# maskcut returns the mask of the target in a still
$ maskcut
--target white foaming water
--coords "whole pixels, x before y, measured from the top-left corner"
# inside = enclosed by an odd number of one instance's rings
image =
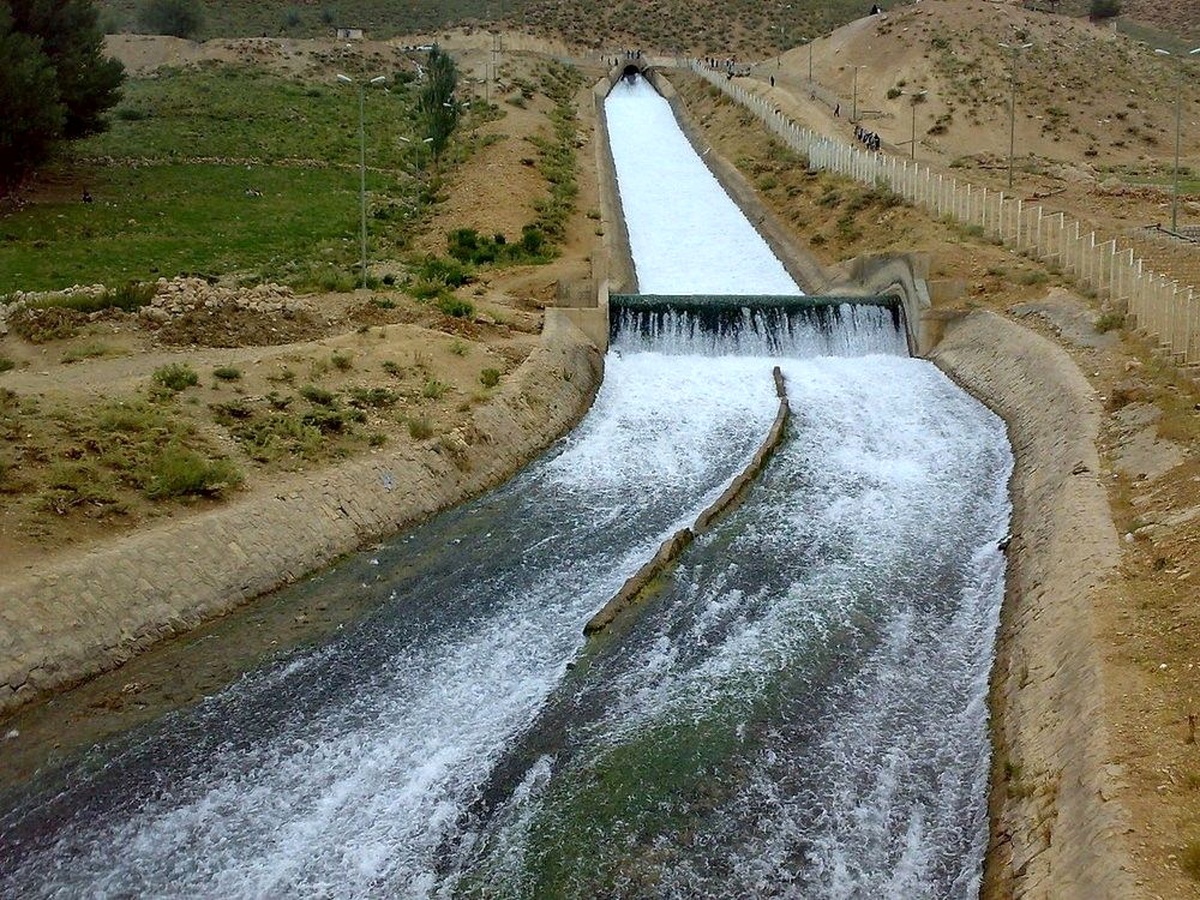
[[[892,310],[877,305],[844,303],[820,309],[757,309],[726,310],[714,317],[716,321],[705,323],[698,314],[678,311],[648,311],[621,309],[616,311],[618,330],[612,345],[620,350],[639,349],[669,354],[697,355],[743,354],[771,359],[778,357],[862,356],[880,354],[908,356],[907,334],[894,322]]]
[[[623,79],[613,88],[604,105],[618,185],[640,292],[644,294],[762,294],[795,295],[802,293],[784,267],[690,146],[679,128],[668,103],[641,77],[632,84]]]
[[[458,836],[460,818],[514,733],[531,720],[582,644],[582,626],[668,534],[693,520],[745,462],[774,417],[776,402],[770,375],[757,361],[740,358],[708,360],[689,377],[675,361],[648,353],[612,358],[594,409],[558,452],[536,465],[496,500],[481,501],[479,508],[510,503],[487,536],[469,535],[462,551],[493,561],[485,577],[454,573],[454,549],[446,554],[452,589],[444,600],[463,612],[409,640],[383,615],[303,665],[292,663],[246,681],[196,714],[196,733],[222,729],[229,736],[202,756],[157,760],[153,737],[115,761],[135,772],[144,764],[156,773],[151,787],[119,782],[108,807],[76,816],[44,848],[25,857],[13,872],[0,865],[0,894],[276,896],[427,896],[441,883],[436,864],[440,847]],[[69,809],[101,788],[85,777],[57,801]],[[236,716],[260,717],[279,715],[247,739]],[[36,807],[0,820],[0,836],[38,814]],[[402,632],[408,606],[421,613],[420,584],[395,619]],[[314,684],[335,695],[310,698]],[[387,564],[405,564],[400,551]],[[280,697],[293,699],[274,712]]]
[[[704,722],[706,734],[726,733],[743,747],[730,764],[734,787],[711,812],[691,812],[689,845],[665,835],[656,844],[655,884],[661,897],[801,896],[808,898],[907,897],[969,898],[976,895],[986,839],[987,680],[1003,588],[1004,558],[996,547],[1010,517],[1006,489],[1011,462],[1003,424],[925,361],[877,357],[783,362],[795,418],[786,441],[744,505],[686,555],[657,615],[642,620],[619,670],[605,674],[603,714],[588,725],[583,748],[556,778],[585,785],[611,751],[653,730],[677,729],[685,746],[689,730]],[[509,854],[521,851],[512,840],[496,842]],[[520,868],[509,862],[492,866],[500,872]]]

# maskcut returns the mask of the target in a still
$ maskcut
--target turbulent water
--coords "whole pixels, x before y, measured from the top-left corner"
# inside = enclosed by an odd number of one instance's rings
[[[649,340],[639,327],[618,333],[595,406],[576,430],[507,486],[312,581],[303,591],[370,591],[379,611],[318,650],[295,654],[198,705],[96,751],[0,811],[0,896],[289,896],[970,897],[976,891],[986,833],[986,683],[1004,570],[995,542],[1007,529],[1006,481],[1011,463],[1001,423],[924,361],[908,359],[891,320],[848,310],[824,338],[803,327],[763,327],[758,344],[735,334],[701,342],[679,322]],[[606,107],[642,290],[799,293],[747,223],[716,196],[656,94],[622,83]],[[744,504],[699,538],[635,620],[585,645],[581,627],[668,534],[692,521],[751,457],[776,413],[771,365],[782,364],[794,412],[787,438]],[[654,203],[637,207],[649,185],[670,178],[676,217],[722,223],[691,258],[653,242]],[[678,174],[642,171],[652,156],[691,155]],[[677,201],[695,195],[715,205],[686,213]]]

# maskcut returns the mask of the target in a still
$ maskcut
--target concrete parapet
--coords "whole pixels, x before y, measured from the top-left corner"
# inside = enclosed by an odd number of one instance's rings
[[[568,322],[582,333],[599,351],[603,352],[607,350],[609,335],[608,313],[607,304],[594,306],[596,307],[548,307],[545,311],[546,326],[551,327],[552,321],[557,328],[559,322]]]
[[[597,282],[607,282],[619,291],[637,291],[636,273],[631,254],[627,229],[620,202],[614,163],[611,151],[604,102],[613,86],[621,77],[621,67],[616,67],[605,77],[600,79],[592,90],[596,127],[595,151],[601,219],[604,235],[604,260],[593,260],[593,271]]]

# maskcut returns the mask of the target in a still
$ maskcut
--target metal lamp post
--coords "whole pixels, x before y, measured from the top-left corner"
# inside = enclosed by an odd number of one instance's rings
[[[386,76],[381,75],[375,77],[364,83],[359,83],[360,183],[361,237],[361,264],[360,285],[365,288],[367,284],[367,207],[365,181],[365,91],[367,84],[376,85],[381,84],[386,81]],[[336,77],[339,82],[346,84],[355,84],[354,79],[346,75],[339,73]]]
[[[1172,194],[1172,207],[1171,230],[1174,234],[1178,232],[1177,216],[1178,210],[1179,179],[1180,165],[1182,96],[1183,80],[1184,73],[1181,59],[1176,91],[1175,114],[1175,149]],[[1171,56],[1171,52],[1164,49],[1155,49],[1155,53],[1164,56]],[[1189,56],[1200,53],[1200,46],[1187,52]]]
[[[1011,74],[1010,112],[1010,144],[1008,164],[1008,189],[1012,191],[1014,173],[1013,169],[1015,150],[1015,103],[1017,83],[1017,65],[1020,52],[1032,47],[1033,43],[1027,43],[1015,45],[1000,42],[998,46],[1012,51],[1013,55]]]

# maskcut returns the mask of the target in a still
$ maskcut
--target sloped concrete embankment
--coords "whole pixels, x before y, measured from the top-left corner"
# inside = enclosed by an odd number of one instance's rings
[[[697,535],[707,531],[720,516],[740,502],[783,439],[790,411],[785,382],[781,369],[777,365],[772,371],[779,401],[777,415],[767,435],[749,463],[722,494],[699,515],[692,527],[679,530],[663,542],[654,556],[629,578],[614,596],[585,625],[584,634],[591,635],[601,632],[643,599],[645,591],[657,577],[676,561]]]
[[[1061,347],[994,314],[977,311],[947,324],[945,335],[929,358],[1006,420],[1016,461],[1011,486],[1014,514],[1005,599],[990,697],[994,752],[991,798],[991,830],[983,898],[1043,898],[1091,900],[1134,896],[1123,837],[1125,814],[1117,798],[1121,785],[1108,766],[1108,739],[1103,723],[1104,687],[1093,622],[1093,601],[1118,564],[1118,541],[1099,476],[1097,437],[1101,411],[1088,383]]]
[[[491,402],[474,410],[470,424],[441,440],[415,448],[374,454],[323,471],[284,477],[215,511],[164,524],[97,547],[80,556],[65,556],[0,582],[0,715],[39,696],[117,666],[141,650],[300,577],[371,540],[414,523],[503,481],[579,420],[593,399],[603,373],[601,352],[576,328],[550,309],[541,342]]]

